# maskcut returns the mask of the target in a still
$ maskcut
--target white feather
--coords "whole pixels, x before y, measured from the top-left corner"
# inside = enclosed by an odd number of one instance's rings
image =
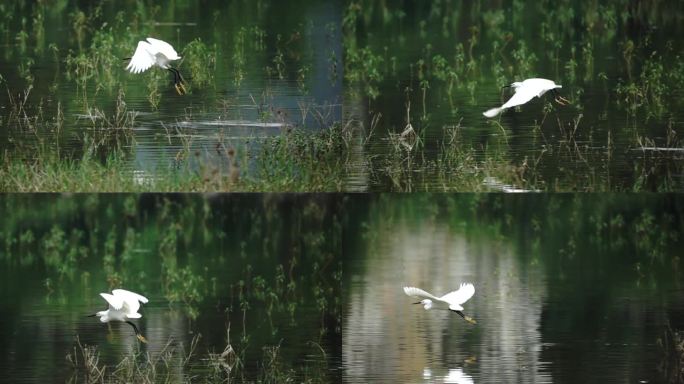
[[[463,310],[462,304],[469,300],[474,295],[475,289],[473,285],[469,283],[462,283],[459,289],[448,293],[440,297],[434,295],[419,288],[413,287],[404,287],[404,292],[409,296],[422,299],[421,302],[424,305],[425,309],[436,309],[460,311]]]
[[[156,65],[166,70],[170,61],[181,59],[180,58],[174,48],[168,43],[164,41],[152,38],[147,38],[147,41],[139,41],[136,49],[126,69],[133,73],[140,73],[145,71],[154,65]]]
[[[562,88],[562,86],[556,84],[551,80],[539,78],[530,78],[532,79],[527,79],[522,82],[517,82],[510,85],[515,90],[515,94],[506,102],[500,107],[490,109],[483,113],[484,116],[490,118],[494,117],[503,111],[507,109],[527,103],[535,97],[540,97],[548,91],[553,89]]]

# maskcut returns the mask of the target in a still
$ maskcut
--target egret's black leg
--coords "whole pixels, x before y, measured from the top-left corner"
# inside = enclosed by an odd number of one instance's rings
[[[186,93],[186,90],[184,86],[184,80],[182,76],[176,68],[170,67],[167,69],[172,72],[174,75],[174,85],[179,95],[182,95]]]
[[[178,91],[178,75],[176,75],[176,71],[172,68],[168,67],[170,68],[166,68],[167,70],[173,74],[173,85],[176,89],[176,93],[177,91],[180,95],[180,91]]]
[[[472,318],[468,316],[464,315],[465,314],[461,311],[452,310],[452,312],[454,312],[461,316],[463,319],[472,324],[476,324],[476,321]]]
[[[564,106],[571,103],[570,102],[570,101],[562,97],[555,89],[552,90],[554,97],[554,101],[558,103],[560,105]]]
[[[183,92],[183,94],[187,93],[187,92],[184,85],[185,83],[185,81],[179,70],[176,69],[176,72],[178,76],[179,84],[180,87]]]
[[[126,323],[132,326],[135,332],[137,337],[141,342],[146,343],[148,343],[147,342],[146,338],[142,335],[135,324],[130,321],[126,321]]]
[[[167,70],[172,73],[174,78],[173,80],[174,84],[177,84],[178,80],[177,79],[177,75],[174,69],[175,68],[168,67]]]
[[[175,71],[178,77],[179,83],[185,83],[185,81],[181,74],[179,70],[175,68],[173,68]]]

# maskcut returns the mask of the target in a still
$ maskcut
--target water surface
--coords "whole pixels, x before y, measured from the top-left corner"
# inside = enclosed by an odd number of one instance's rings
[[[295,1],[286,3],[260,0],[201,4],[197,2],[182,1],[160,6],[122,7],[104,2],[80,5],[61,0],[50,6],[12,1],[0,7],[0,31],[4,53],[0,59],[0,70],[3,93],[0,112],[4,117],[0,148],[30,160],[42,153],[57,153],[60,157],[80,159],[93,145],[103,159],[118,149],[123,149],[130,169],[152,178],[158,171],[178,168],[179,157],[194,154],[188,159],[190,171],[196,171],[200,163],[228,167],[227,148],[236,148],[243,172],[249,174],[248,150],[255,151],[255,139],[276,136],[293,129],[320,131],[341,119],[341,69],[340,4],[336,2]],[[175,93],[170,73],[155,67],[140,75],[127,73],[123,58],[132,56],[138,41],[149,36],[169,41],[183,59],[174,63],[187,80],[189,93],[183,97]]]
[[[484,179],[493,177],[506,184],[530,190],[683,190],[681,141],[683,122],[681,97],[684,86],[680,42],[682,5],[674,0],[645,8],[628,1],[592,2],[579,1],[551,2],[526,2],[410,1],[388,3],[374,0],[353,2],[345,11],[345,70],[348,113],[360,122],[367,162],[353,169],[370,190],[437,191],[501,190]],[[564,107],[553,102],[553,95],[536,98],[520,108],[509,110],[493,120],[485,118],[481,113],[506,101],[513,94],[500,87],[531,77],[548,78],[563,86],[559,93],[572,102]],[[409,123],[420,140],[409,145],[399,138]]]
[[[105,369],[105,381],[142,381],[145,376],[153,381],[230,380],[235,381],[286,380],[326,382],[339,380],[341,342],[339,313],[340,263],[338,252],[339,232],[335,223],[339,203],[331,196],[253,195],[208,196],[96,195],[54,196],[16,195],[1,198],[3,217],[0,259],[2,325],[0,329],[1,368],[10,382],[84,380],[88,376],[80,346],[96,349],[99,369]],[[108,326],[87,315],[107,308],[99,294],[120,286],[143,294],[151,300],[141,308],[142,318],[135,321],[149,342],[140,344],[129,325],[117,322]],[[230,373],[224,369],[217,357],[230,345],[234,352]],[[117,369],[133,361],[141,373],[129,377]],[[191,353],[191,342],[199,336],[197,344]],[[158,376],[151,376],[154,362]]]
[[[507,382],[660,382],[668,380],[663,366],[668,359],[660,346],[667,328],[680,329],[684,326],[680,256],[682,200],[674,196],[577,196],[563,195],[519,197],[472,195],[442,196],[420,195],[405,196],[357,196],[352,216],[357,225],[345,235],[345,305],[343,325],[343,351],[344,379],[348,382],[449,382],[472,383]],[[418,286],[439,296],[457,288],[463,282],[472,282],[476,288],[474,297],[463,305],[465,314],[478,321],[474,326],[449,311],[426,311],[402,292],[402,286]]]

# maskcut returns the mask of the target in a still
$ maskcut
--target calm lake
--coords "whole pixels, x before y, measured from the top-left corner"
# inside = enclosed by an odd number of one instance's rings
[[[341,351],[340,282],[341,275],[339,215],[340,201],[335,196],[255,195],[192,196],[188,195],[17,195],[0,197],[2,216],[0,263],[0,307],[3,315],[0,330],[0,367],[7,382],[111,381],[146,382],[230,381],[235,382],[284,381],[336,382],[340,380]],[[129,325],[122,323],[103,324],[89,315],[108,307],[99,294],[120,287],[143,293],[150,301],[141,307],[142,318],[135,321],[149,342],[141,345]],[[232,352],[220,357],[230,344]],[[85,364],[88,355],[97,363]],[[95,375],[93,367],[104,372]]]
[[[565,195],[537,196],[469,195],[417,195],[355,196],[349,204],[348,222],[356,223],[345,232],[343,336],[344,379],[348,382],[557,383],[599,382],[604,383],[667,382],[681,355],[668,354],[664,346],[673,344],[666,331],[684,329],[684,294],[681,259],[684,200],[677,196]],[[463,305],[465,314],[478,321],[473,326],[451,311],[426,311],[403,292],[402,286],[416,286],[440,296],[457,288],[464,282],[474,283],[475,295]]]

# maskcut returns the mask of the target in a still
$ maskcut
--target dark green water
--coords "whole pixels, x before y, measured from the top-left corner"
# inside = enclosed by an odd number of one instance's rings
[[[347,220],[353,224],[345,234],[345,305],[343,317],[343,353],[344,377],[347,382],[449,382],[472,383],[495,382],[549,382],[566,383],[589,382],[666,382],[669,376],[663,370],[668,359],[660,346],[666,327],[684,328],[684,293],[681,258],[684,203],[678,196],[560,195],[518,197],[495,195],[355,196]],[[472,282],[476,288],[474,297],[463,305],[465,314],[477,320],[476,326],[447,311],[426,311],[401,291],[404,285],[416,286],[439,295],[457,288],[463,282]]]
[[[607,2],[503,2],[419,1],[290,2],[237,0],[219,4],[182,1],[162,6],[77,5],[63,0],[51,4],[10,1],[0,7],[0,70],[2,129],[0,148],[13,158],[33,159],[37,153],[77,159],[94,150],[102,160],[121,148],[136,179],[154,178],[159,170],[230,167],[230,160],[220,148],[236,148],[243,174],[251,175],[260,138],[276,136],[294,129],[321,131],[333,126],[353,128],[353,139],[338,139],[347,152],[339,154],[341,171],[325,188],[352,191],[484,191],[505,189],[581,191],[683,191],[682,92],[684,85],[684,66],[681,59],[682,5],[674,0],[647,6],[625,0]],[[137,41],[151,35],[170,41],[184,58],[178,65],[189,81],[190,93],[182,98],[174,93],[169,74],[157,69],[135,76],[126,72],[120,58],[130,56]],[[563,85],[562,93],[572,104],[560,107],[549,97],[534,100],[495,119],[485,119],[481,113],[511,97],[500,87],[530,77],[546,77]],[[398,138],[409,122],[420,139],[417,143],[404,143]]]
[[[367,164],[356,169],[357,175],[372,191],[472,191],[476,189],[462,183],[457,174],[477,175],[481,189],[500,189],[484,181],[489,176],[519,188],[569,191],[636,190],[684,190],[682,153],[684,67],[681,60],[682,2],[668,1],[651,4],[627,1],[536,1],[394,1],[359,0],[346,8],[344,21],[345,67],[348,112],[360,121],[367,141],[364,147]],[[508,110],[496,119],[486,119],[481,113],[502,103],[513,95],[500,87],[531,77],[548,78],[563,86],[561,94],[572,103],[563,107],[553,102],[553,96],[538,97],[516,110]],[[423,142],[408,150],[396,141],[409,122]],[[462,153],[452,165],[449,153]],[[407,106],[410,102],[410,116],[407,120]]]
[[[475,382],[663,382],[672,377],[672,356],[662,346],[672,342],[666,331],[684,329],[681,246],[684,223],[684,201],[677,195],[512,195],[488,194],[433,195],[7,195],[3,196],[0,257],[2,369],[10,381],[85,379],[87,375],[77,343],[98,349],[99,365],[111,376],[126,362],[136,361],[140,367],[167,356],[168,364],[156,368],[174,382],[196,377],[216,381],[229,376],[215,366],[213,355],[224,350],[230,326],[230,342],[243,364],[230,371],[232,381],[261,381],[434,382],[463,380]],[[114,287],[125,287],[150,297],[138,323],[150,344],[140,345],[126,324],[106,326],[86,315],[105,308],[98,294]],[[425,311],[402,292],[404,285],[414,285],[441,295],[463,282],[473,282],[476,295],[464,305],[465,313],[478,321],[474,326],[449,312]],[[190,341],[201,334],[195,353],[183,364]],[[66,357],[75,353],[81,363],[73,364]]]
[[[286,129],[300,128],[315,131],[341,120],[342,52],[340,33],[341,6],[338,2],[284,1],[250,1],[208,2],[180,1],[152,6],[132,2],[125,4],[103,2],[76,4],[68,1],[36,2],[10,1],[0,7],[0,39],[3,49],[0,59],[0,113],[3,117],[0,147],[18,157],[32,158],[36,152],[28,149],[38,147],[66,158],[80,158],[91,140],[105,140],[97,152],[104,158],[116,148],[124,148],[132,171],[139,177],[154,177],[156,168],[171,169],[179,153],[187,149],[206,164],[227,163],[225,155],[216,154],[215,146],[236,147],[241,159],[248,150],[254,150],[253,139],[278,135]],[[171,42],[183,59],[175,64],[186,78],[191,92],[184,96],[175,94],[170,73],[155,67],[140,76],[128,73],[122,58],[132,56],[138,41],[151,36]],[[25,113],[14,119],[12,106],[25,99]],[[117,100],[120,96],[125,109],[117,120]],[[122,123],[124,117],[135,118],[133,122]]]
[[[607,1],[307,0],[234,0],[219,2],[90,2],[9,0],[0,3],[0,127],[1,175],[8,185],[35,191],[24,180],[37,180],[70,161],[99,161],[115,169],[123,157],[123,173],[142,187],[157,176],[190,188],[228,188],[368,192],[372,194],[44,195],[0,195],[0,382],[267,382],[648,383],[681,381],[682,352],[672,347],[684,331],[684,295],[681,251],[684,232],[684,199],[675,193],[684,192],[684,43],[684,1]],[[150,36],[169,41],[184,59],[176,63],[188,82],[188,95],[177,95],[168,72],[155,68],[140,75],[129,74],[122,59],[131,56],[138,41]],[[140,344],[127,324],[104,325],[89,315],[106,307],[99,294],[121,286],[149,297],[137,323],[150,343]],[[535,76],[555,80],[569,105],[558,105],[549,94],[488,120],[481,114],[511,97],[503,85]],[[458,287],[461,282],[472,282],[477,290],[463,311],[478,321],[472,326],[454,313],[424,310],[401,290],[411,284],[440,295]],[[572,194],[426,194],[456,192],[576,192]],[[68,172],[50,186],[72,181],[86,189],[90,180],[70,180]],[[390,191],[413,192],[408,195],[377,194]]]
[[[211,353],[221,353],[227,345],[227,333],[241,363],[230,372],[232,381],[275,380],[339,381],[341,356],[340,283],[341,274],[339,217],[340,201],[334,196],[254,195],[228,195],[218,196],[16,195],[0,197],[3,217],[0,258],[0,307],[3,314],[0,332],[2,378],[10,382],[83,380],[86,376],[83,365],[74,368],[67,358],[78,343],[98,348],[100,364],[110,376],[118,364],[138,353],[136,360],[144,371],[148,363],[170,352],[169,367],[153,381],[188,381],[192,376],[208,380],[225,380],[229,375],[212,371]],[[139,344],[130,326],[118,322],[110,327],[87,315],[107,308],[98,293],[121,287],[145,294],[151,301],[142,307],[142,318],[135,321],[150,343]],[[186,364],[181,363],[194,336],[201,335],[197,348]],[[276,359],[267,353],[277,347]]]

